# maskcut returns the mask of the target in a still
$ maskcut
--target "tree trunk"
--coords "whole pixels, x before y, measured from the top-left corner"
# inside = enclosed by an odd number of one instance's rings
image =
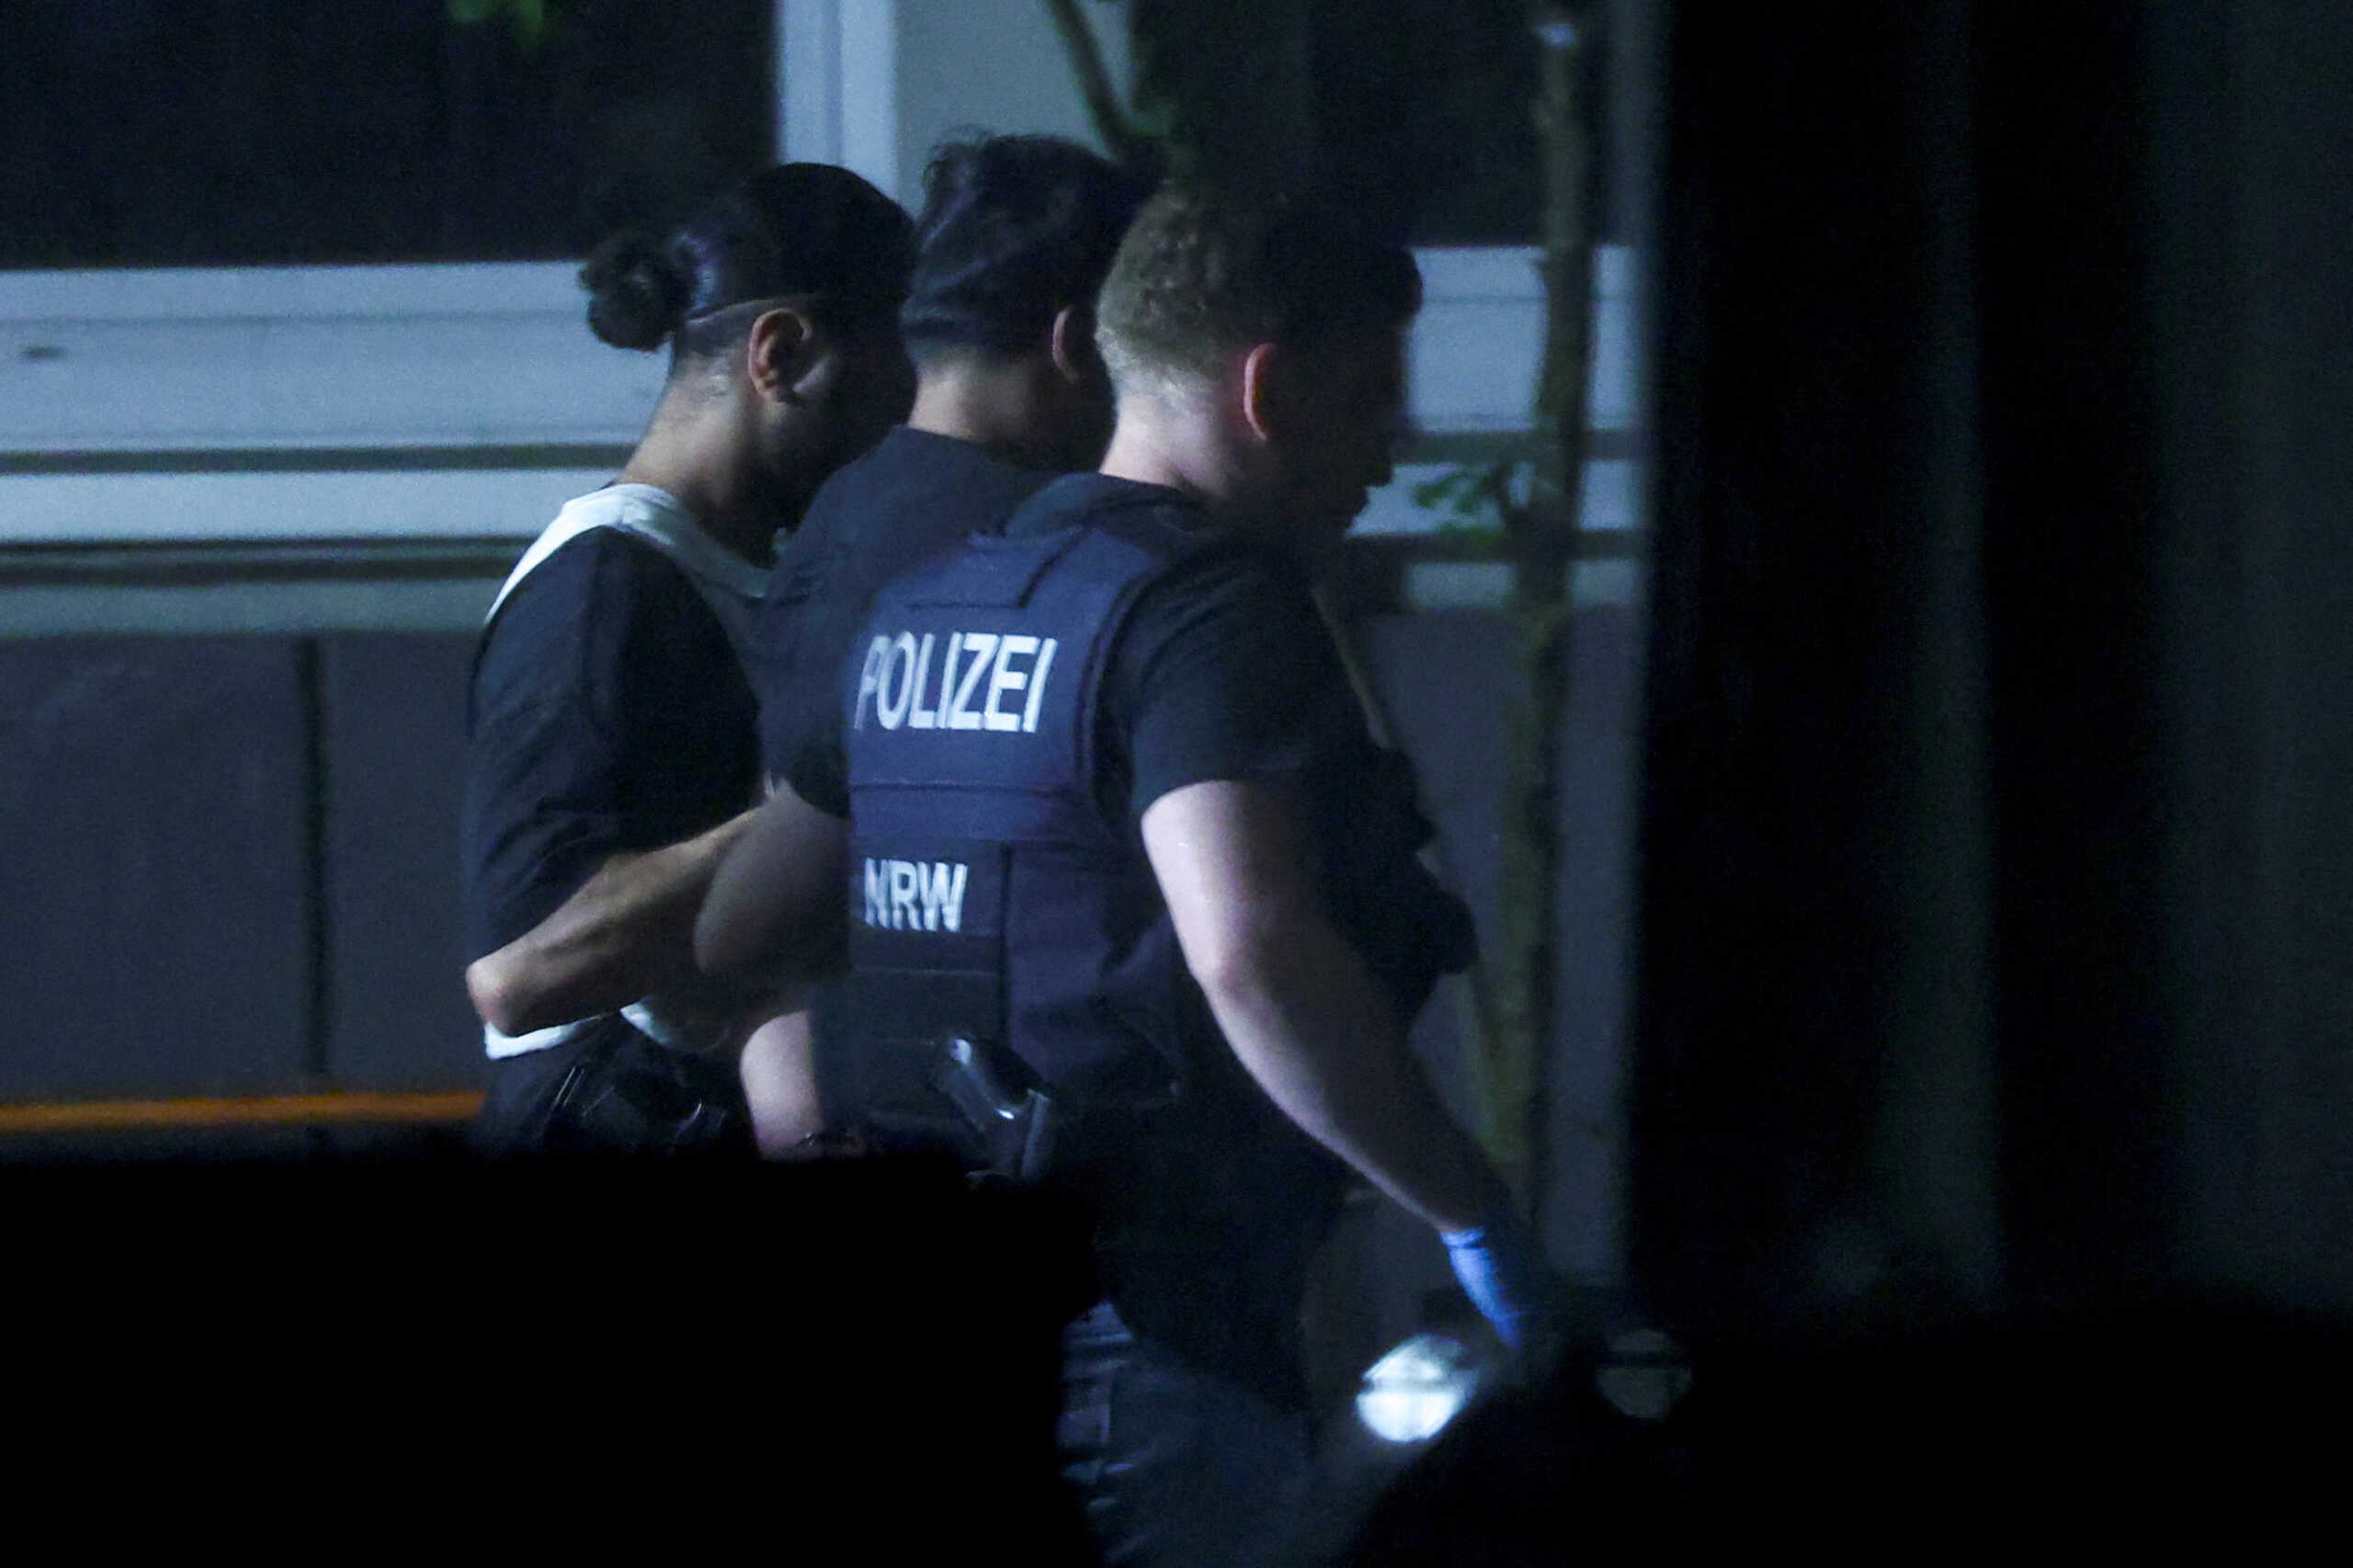
[[[1585,447],[1592,266],[1586,218],[1589,144],[1578,87],[1584,44],[1580,15],[1565,6],[1538,3],[1530,12],[1542,65],[1536,115],[1541,152],[1546,344],[1534,421],[1535,457],[1525,503],[1511,496],[1506,470],[1490,476],[1513,576],[1509,605],[1522,671],[1506,719],[1503,868],[1494,984],[1494,1025],[1478,1051],[1490,1153],[1531,1210],[1544,1192],[1547,1065],[1557,1030],[1560,755],[1568,701],[1567,647]]]

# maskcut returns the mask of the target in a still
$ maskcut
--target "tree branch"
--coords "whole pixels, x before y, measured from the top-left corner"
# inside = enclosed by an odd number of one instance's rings
[[[1163,159],[1157,141],[1141,131],[1123,107],[1112,83],[1097,39],[1080,8],[1079,0],[1042,0],[1070,60],[1092,121],[1108,152],[1118,161],[1143,167],[1156,168]]]

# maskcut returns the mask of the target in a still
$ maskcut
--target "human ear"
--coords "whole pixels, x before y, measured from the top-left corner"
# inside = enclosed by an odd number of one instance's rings
[[[804,311],[787,305],[765,311],[754,321],[747,338],[746,373],[755,391],[771,402],[799,401],[805,397],[808,384],[819,372],[826,357],[813,321]]]
[[[1078,386],[1100,380],[1104,373],[1100,354],[1095,344],[1093,311],[1086,307],[1073,305],[1058,310],[1050,325],[1049,350],[1054,369],[1063,380]]]
[[[1282,403],[1288,393],[1291,359],[1277,345],[1261,343],[1245,353],[1240,366],[1240,414],[1245,424],[1260,441],[1272,439],[1285,420]]]

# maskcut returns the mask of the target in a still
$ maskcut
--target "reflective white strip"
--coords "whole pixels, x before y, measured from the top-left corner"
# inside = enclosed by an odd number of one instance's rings
[[[683,1017],[654,1011],[645,999],[620,1008],[620,1016],[642,1032],[667,1049],[697,1054],[711,1051],[726,1039],[726,1020],[702,1017]],[[590,1019],[549,1027],[519,1037],[508,1036],[486,1025],[483,1030],[485,1054],[492,1060],[504,1060],[562,1045],[597,1021]]]
[[[551,1048],[564,1043],[586,1027],[590,1019],[535,1030],[519,1037],[508,1036],[487,1025],[483,1028],[484,1052],[491,1060],[504,1060]]]
[[[621,1017],[644,1034],[669,1050],[694,1054],[711,1053],[731,1038],[732,1014],[711,1012],[673,997],[648,997],[621,1008]]]

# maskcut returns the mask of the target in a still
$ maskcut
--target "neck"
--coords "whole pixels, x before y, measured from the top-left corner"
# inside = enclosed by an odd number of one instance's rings
[[[1002,358],[957,358],[924,366],[919,376],[914,405],[906,423],[911,428],[967,441],[1008,460],[1032,467],[1059,470],[1072,465],[1052,437],[1065,422],[1051,399],[1053,389],[1043,378],[1056,373],[1042,355]]]
[[[769,560],[774,532],[782,522],[773,487],[763,479],[747,433],[739,429],[722,403],[681,411],[665,399],[647,433],[619,476],[620,482],[647,484],[663,490],[676,499],[717,542],[755,565]]]
[[[1239,461],[1222,435],[1213,412],[1144,397],[1130,396],[1121,400],[1117,425],[1099,470],[1107,475],[1175,489],[1222,513],[1234,513],[1247,491]]]

